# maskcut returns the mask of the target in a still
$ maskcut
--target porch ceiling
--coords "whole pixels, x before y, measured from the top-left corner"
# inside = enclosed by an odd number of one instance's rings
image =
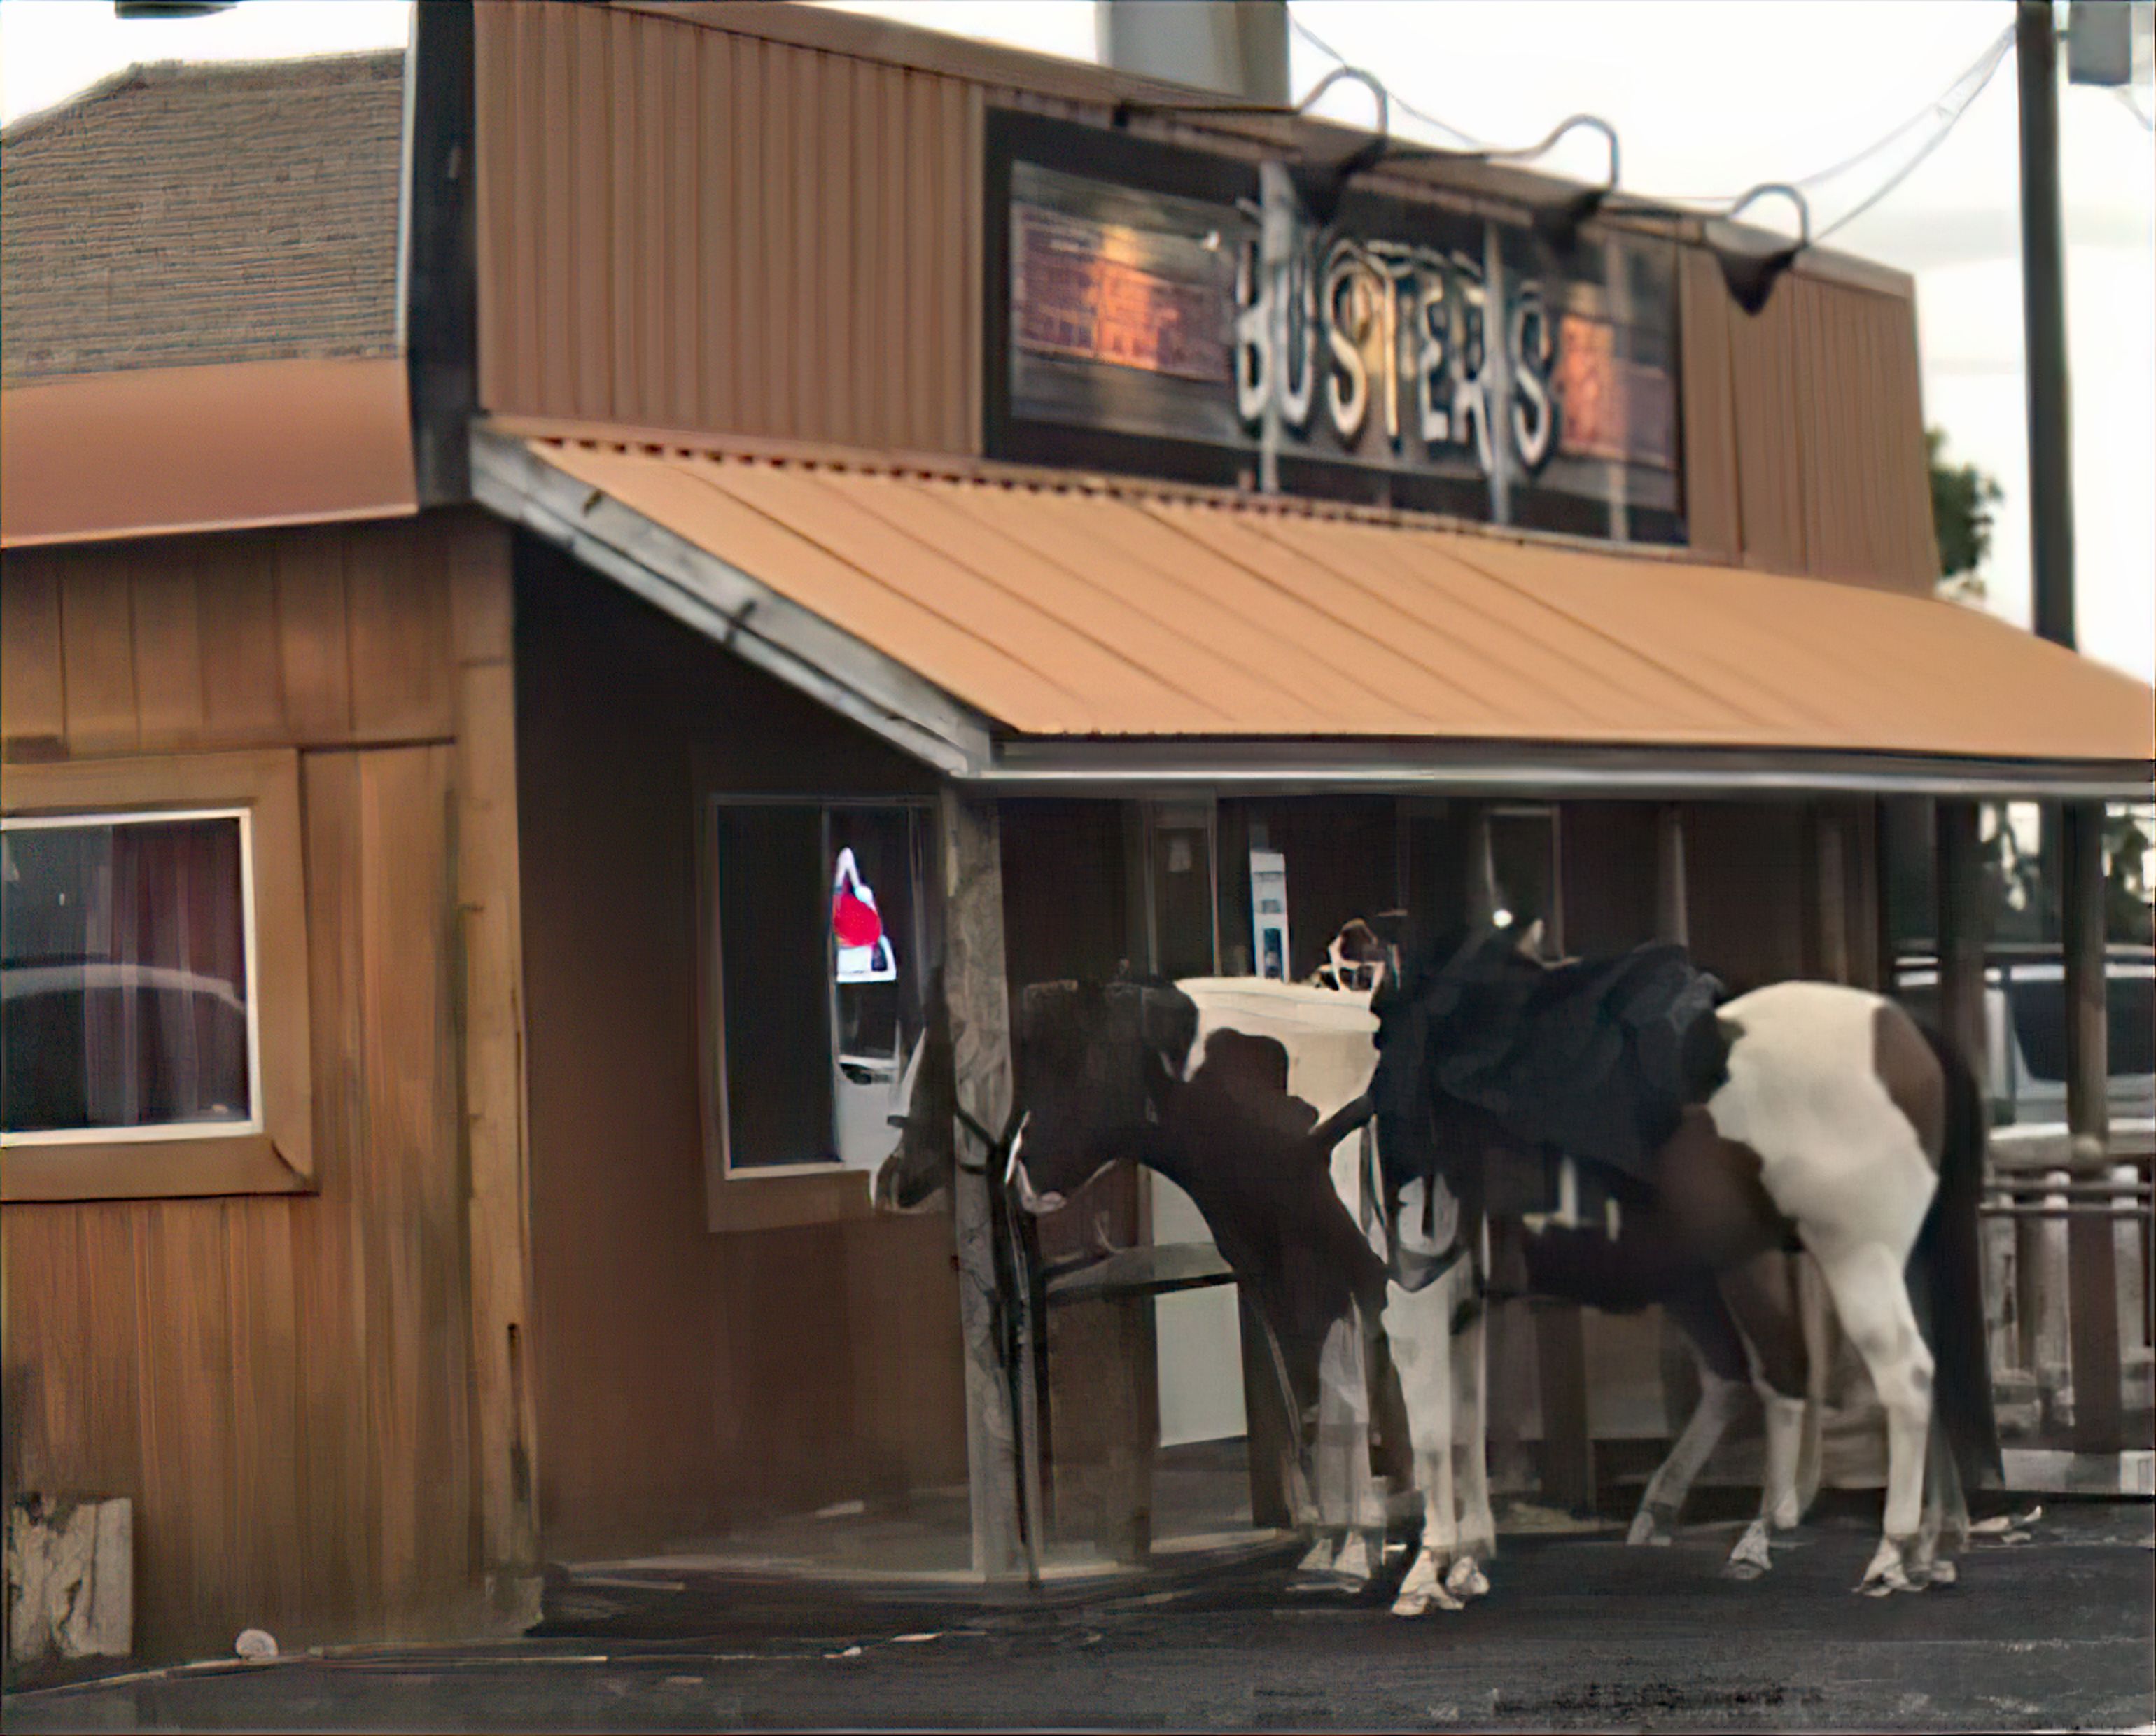
[[[768,459],[482,431],[475,454],[480,497],[633,583],[626,566],[703,593],[704,626],[749,655],[806,665],[859,703],[824,696],[894,737],[894,720],[933,741],[906,743],[957,775],[1004,782],[1085,782],[1117,768],[1151,781],[1270,779],[1292,764],[1321,783],[1630,782],[1681,787],[2031,788],[2146,796],[2155,728],[2148,687],[1974,611],[1937,601],[1586,546],[1097,480],[902,471],[878,460]]]

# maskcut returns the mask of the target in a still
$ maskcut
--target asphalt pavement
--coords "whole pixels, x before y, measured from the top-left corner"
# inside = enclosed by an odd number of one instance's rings
[[[0,1712],[9,1731],[239,1729],[1185,1728],[1911,1729],[2156,1728],[2156,1565],[2148,1504],[2051,1503],[2024,1542],[1986,1543],[1962,1558],[1959,1584],[1878,1600],[1851,1595],[1876,1536],[1861,1506],[1827,1515],[1777,1550],[1774,1572],[1753,1584],[1719,1574],[1735,1524],[1692,1527],[1670,1549],[1626,1549],[1615,1534],[1507,1537],[1491,1570],[1492,1595],[1463,1614],[1402,1620],[1387,1613],[1385,1584],[1359,1602],[1293,1590],[1284,1556],[1047,1602],[839,1597],[814,1586],[734,1580],[587,1600],[523,1640],[485,1647],[382,1650],[217,1664],[8,1697]]]

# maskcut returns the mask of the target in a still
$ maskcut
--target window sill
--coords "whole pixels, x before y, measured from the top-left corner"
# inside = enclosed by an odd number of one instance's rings
[[[713,1233],[737,1233],[833,1223],[870,1215],[872,1175],[864,1170],[848,1168],[822,1173],[762,1176],[729,1174],[708,1189],[708,1227]]]
[[[117,1142],[106,1144],[11,1145],[0,1151],[0,1202],[56,1202],[312,1192],[313,1184],[281,1156],[270,1134],[257,1133],[167,1142]]]

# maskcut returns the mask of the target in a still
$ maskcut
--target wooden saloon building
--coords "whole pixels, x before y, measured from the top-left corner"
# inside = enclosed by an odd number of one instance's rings
[[[10,1482],[18,1492],[131,1502],[137,1651],[222,1651],[249,1625],[291,1645],[475,1631],[531,1620],[545,1564],[628,1559],[844,1502],[886,1514],[952,1488],[981,1574],[1018,1571],[1019,1500],[977,1191],[923,1215],[879,1214],[869,1193],[933,963],[948,970],[968,1107],[993,1122],[1010,1100],[1009,996],[1028,981],[1116,969],[1306,974],[1346,918],[1401,905],[1433,919],[1498,903],[1577,953],[1675,932],[1737,986],[1801,973],[1884,981],[1879,842],[1891,817],[1935,800],[1948,890],[1969,883],[1975,799],[2146,799],[2152,752],[2148,690],[1931,593],[1935,574],[1909,280],[1824,251],[1801,252],[1748,312],[1765,238],[1584,198],[1581,187],[1458,157],[1364,152],[1368,136],[1114,73],[791,5],[429,3],[410,54],[237,69],[141,68],[6,135],[4,736],[6,902],[5,1358]],[[1233,1306],[1220,1292],[1063,1308],[1049,1321],[1046,1535],[1142,1553],[1150,1445],[1239,1430]],[[1203,1237],[1183,1205],[1111,1177],[1050,1226],[1053,1253]]]

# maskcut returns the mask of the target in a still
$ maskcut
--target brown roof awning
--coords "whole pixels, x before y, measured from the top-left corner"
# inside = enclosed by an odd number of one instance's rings
[[[1276,777],[1291,764],[1327,784],[1467,782],[1604,782],[1603,773],[1677,787],[1901,788],[2147,795],[2154,726],[2148,687],[1964,607],[1851,587],[1489,533],[1149,488],[882,470],[482,434],[475,460],[480,496],[778,669],[791,660],[943,740],[946,769],[993,782],[1081,781],[1121,769],[1138,778]],[[1514,765],[1517,780],[1476,772]]]

